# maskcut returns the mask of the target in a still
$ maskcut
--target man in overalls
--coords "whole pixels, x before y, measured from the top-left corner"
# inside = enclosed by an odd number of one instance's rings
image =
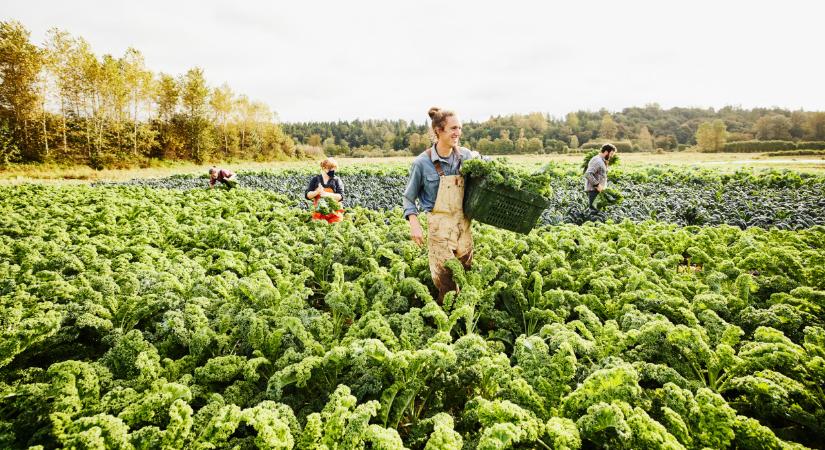
[[[473,256],[473,243],[470,222],[463,213],[464,179],[460,173],[461,161],[481,157],[478,153],[458,145],[462,130],[461,123],[455,113],[431,107],[429,114],[437,143],[414,159],[410,172],[410,177],[403,196],[404,217],[409,221],[412,240],[422,246],[425,240],[419,217],[419,209],[416,205],[416,199],[420,203],[421,211],[427,212],[429,265],[433,281],[439,292],[438,301],[440,305],[447,292],[461,289],[453,281],[451,271],[443,266],[446,261],[455,257],[469,270]]]

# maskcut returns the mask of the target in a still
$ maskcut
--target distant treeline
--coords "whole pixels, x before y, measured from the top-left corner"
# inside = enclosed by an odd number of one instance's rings
[[[284,159],[303,156],[293,141],[276,122],[276,116],[267,105],[236,94],[226,84],[215,88],[208,86],[201,68],[194,68],[179,76],[151,72],[145,65],[142,53],[130,47],[122,57],[96,56],[84,39],[56,29],[49,30],[46,42],[39,46],[30,42],[30,34],[21,23],[14,21],[0,22],[0,166],[16,162],[42,162],[86,164],[96,168],[142,164],[152,159],[203,161],[231,158],[253,160]]]
[[[719,109],[683,108],[663,109],[654,103],[643,107],[626,108],[620,112],[596,111],[577,111],[560,118],[538,113],[497,116],[482,122],[464,122],[462,140],[465,145],[486,153],[494,154],[563,152],[580,148],[593,148],[606,141],[618,143],[622,151],[676,150],[695,145],[704,151],[725,151],[727,143],[732,151],[760,151],[775,150],[773,146],[757,144],[763,141],[788,141],[786,148],[796,149],[798,141],[825,141],[825,112],[790,111],[778,108],[766,109],[762,108],[748,109],[729,107]],[[355,120],[351,121],[292,123],[283,125],[285,131],[299,143],[322,148],[325,153],[335,155],[368,156],[376,154],[417,154],[431,143],[428,124],[394,120]],[[757,143],[753,150],[742,150],[753,143]],[[729,145],[740,142],[744,144],[736,146]]]
[[[145,164],[152,159],[202,161],[231,159],[269,160],[321,155],[372,156],[417,154],[432,143],[428,124],[394,120],[365,120],[279,124],[269,106],[233,92],[230,86],[208,87],[202,70],[196,67],[177,77],[149,71],[139,50],[129,48],[122,57],[97,56],[84,39],[53,28],[42,45],[32,44],[28,30],[19,21],[0,22],[0,166],[17,162],[84,163],[96,168]],[[622,151],[679,150],[693,145],[704,151],[771,151],[821,148],[798,144],[807,141],[825,141],[825,113],[777,109],[725,107],[721,109],[681,108],[662,109],[656,104],[613,112],[605,110],[569,112],[564,118],[537,113],[493,117],[483,122],[464,122],[463,144],[488,154],[549,153],[597,147],[606,140],[617,144]]]

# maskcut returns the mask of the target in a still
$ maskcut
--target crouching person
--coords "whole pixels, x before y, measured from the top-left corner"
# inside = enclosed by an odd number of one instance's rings
[[[227,189],[232,189],[238,185],[237,177],[235,173],[226,169],[220,169],[214,166],[209,169],[209,174],[210,180],[209,182],[210,188],[214,188],[215,184],[219,182],[223,184]]]

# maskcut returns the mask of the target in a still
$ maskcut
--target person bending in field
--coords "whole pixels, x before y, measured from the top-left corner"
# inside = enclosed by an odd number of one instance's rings
[[[427,212],[428,242],[428,257],[432,279],[439,292],[438,301],[440,305],[446,293],[461,289],[453,281],[451,271],[443,265],[447,261],[455,257],[469,270],[473,256],[473,242],[469,219],[463,213],[464,178],[460,173],[462,161],[480,157],[479,153],[459,146],[459,139],[462,133],[462,123],[454,112],[434,107],[428,111],[436,143],[416,157],[411,166],[409,178],[403,197],[404,216],[409,222],[411,239],[418,245],[423,245],[425,240],[419,216],[420,212]],[[416,205],[416,201],[420,203],[421,211]]]
[[[238,183],[237,179],[236,174],[226,169],[219,169],[213,166],[209,170],[209,174],[210,180],[209,182],[210,188],[214,188],[215,184],[219,182],[223,184],[228,189],[236,187]]]
[[[591,158],[586,169],[584,174],[585,184],[585,191],[588,196],[588,201],[590,209],[595,209],[593,205],[594,201],[598,194],[606,188],[607,182],[608,163],[612,157],[616,154],[617,148],[612,144],[603,144],[599,153]]]
[[[344,185],[340,177],[336,177],[335,172],[338,166],[337,162],[332,158],[327,158],[320,163],[321,169],[320,173],[311,178],[305,192],[305,198],[313,201],[313,207],[317,208],[320,201],[324,198],[328,198],[340,203],[343,199],[344,191]],[[344,209],[338,209],[327,214],[323,214],[317,211],[313,212],[312,217],[315,220],[325,220],[330,223],[340,222],[343,218]]]

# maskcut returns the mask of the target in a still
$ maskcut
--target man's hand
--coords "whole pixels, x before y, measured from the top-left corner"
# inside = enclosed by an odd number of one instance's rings
[[[600,193],[605,189],[605,186],[602,184],[598,184],[596,188],[596,191]]]
[[[410,227],[410,232],[411,238],[418,246],[423,246],[425,241],[424,240],[423,231],[420,223],[416,214],[408,216]]]

